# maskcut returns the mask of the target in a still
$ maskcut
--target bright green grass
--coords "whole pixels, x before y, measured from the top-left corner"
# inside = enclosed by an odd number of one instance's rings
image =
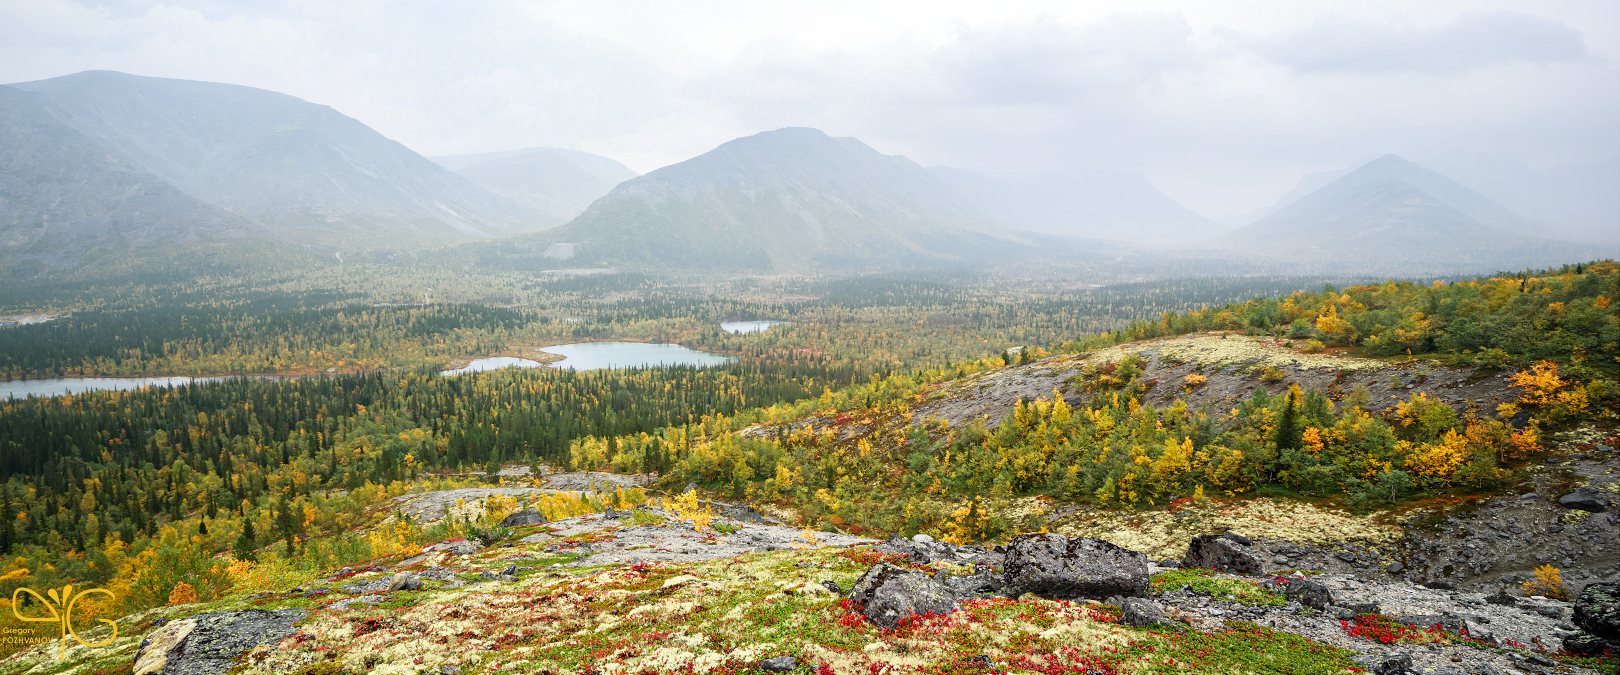
[[[1153,576],[1150,581],[1155,592],[1176,591],[1187,585],[1193,592],[1209,592],[1214,598],[1246,605],[1271,606],[1280,606],[1288,604],[1283,594],[1263,589],[1243,580],[1215,577],[1213,570],[1193,568],[1167,571]]]

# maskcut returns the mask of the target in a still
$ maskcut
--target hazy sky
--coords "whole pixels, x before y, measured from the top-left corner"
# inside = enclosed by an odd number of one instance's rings
[[[1537,167],[1606,159],[1620,152],[1620,1],[1518,2],[1427,0],[1328,2],[1016,2],[1012,1],[822,2],[390,2],[378,0],[130,1],[0,0],[0,83],[40,79],[91,69],[235,83],[271,89],[332,106],[426,155],[551,145],[607,154],[642,172],[698,154],[730,138],[784,126],[814,126],[920,162],[983,169],[1113,169],[1143,172],[1172,197],[1207,215],[1242,213],[1270,204],[1305,172],[1332,169],[1391,151],[1415,159],[1451,151],[1505,153]]]

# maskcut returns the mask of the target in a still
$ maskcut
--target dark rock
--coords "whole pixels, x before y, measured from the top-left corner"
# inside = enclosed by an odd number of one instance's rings
[[[1405,568],[1403,564],[1399,562],[1390,562],[1385,568],[1386,573],[1391,574],[1399,574],[1404,571]]]
[[[1512,607],[1518,607],[1518,601],[1513,597],[1503,592],[1498,593],[1484,598],[1485,602],[1491,604]]]
[[[1182,561],[1182,568],[1207,568],[1228,573],[1251,575],[1263,574],[1263,564],[1261,559],[1252,554],[1242,545],[1223,536],[1211,535],[1198,535],[1189,543],[1187,552]]]
[[[1561,619],[1563,616],[1563,608],[1555,606],[1539,605],[1533,605],[1523,608],[1549,618],[1556,619]]]
[[[505,575],[510,575],[514,576],[518,574],[520,568],[515,564],[517,563],[513,563],[505,569],[500,572],[500,574]]]
[[[237,665],[236,658],[258,645],[275,644],[297,632],[293,624],[305,618],[309,612],[302,609],[288,609],[272,611],[250,610],[205,613],[168,623],[147,637],[137,653],[133,673],[140,675],[216,675],[227,672]]]
[[[616,510],[608,506],[602,513],[602,517],[606,519],[620,519],[631,514],[631,510]]]
[[[1325,585],[1309,579],[1290,579],[1284,590],[1285,596],[1289,601],[1294,601],[1312,609],[1323,610],[1333,603],[1333,597],[1331,592]]]
[[[1229,532],[1221,536],[1226,539],[1244,546],[1251,546],[1253,542],[1251,539],[1245,536]]]
[[[968,599],[979,597],[993,597],[1002,594],[1005,588],[1005,580],[1002,576],[994,574],[989,565],[975,565],[975,574],[967,576],[942,576],[936,573],[935,577],[946,584],[959,598]]]
[[[1156,625],[1172,626],[1177,626],[1165,613],[1161,606],[1150,600],[1139,598],[1124,598],[1119,600],[1122,611],[1120,621],[1122,625],[1141,627]]]
[[[904,569],[881,562],[868,569],[852,586],[848,598],[869,621],[880,628],[892,629],[898,626],[900,621],[913,615],[946,614],[956,610],[956,595],[950,587],[922,572]]]
[[[798,663],[793,657],[787,656],[780,656],[762,660],[758,664],[759,669],[765,672],[782,673],[792,672],[798,667]]]
[[[1148,592],[1147,556],[1101,540],[1086,538],[1072,538],[1050,533],[1020,535],[1008,544],[1004,567],[1007,594],[1014,597],[1027,593],[1058,599],[1100,598],[1112,595],[1131,596],[1145,596]]]
[[[330,592],[330,587],[317,587],[311,589],[305,590],[302,595],[305,597],[314,597],[326,594]]]
[[[486,580],[495,580],[497,576],[493,571],[485,570],[480,573],[480,578]]]
[[[500,524],[501,527],[518,527],[548,523],[547,519],[535,509],[530,509],[511,514],[502,520]]]
[[[1354,613],[1355,616],[1381,613],[1381,609],[1378,604],[1370,602],[1355,602],[1353,603],[1340,603],[1339,606]]]
[[[1600,656],[1609,651],[1614,651],[1614,646],[1602,638],[1584,631],[1579,631],[1575,635],[1562,640],[1563,646],[1568,653],[1579,656]]]
[[[836,581],[830,580],[824,580],[820,584],[836,595],[842,595],[846,592],[840,587]]]
[[[1562,506],[1569,509],[1576,509],[1596,513],[1603,513],[1608,509],[1606,495],[1600,491],[1589,488],[1579,488],[1559,498],[1558,503]]]
[[[1402,654],[1360,654],[1352,657],[1353,661],[1363,670],[1374,675],[1405,675],[1413,669],[1413,660],[1410,655]]]
[[[1436,590],[1455,590],[1455,587],[1452,583],[1440,580],[1425,581],[1421,585],[1428,588]]]
[[[726,512],[726,515],[734,521],[761,524],[765,522],[763,514],[752,506],[748,505],[742,505],[733,508]]]
[[[991,660],[986,654],[980,654],[969,660],[969,664],[993,672],[1001,672],[995,669]]]
[[[1600,641],[1606,644],[1606,649],[1620,652],[1620,583],[1594,583],[1585,587],[1573,604],[1573,622],[1583,635],[1588,636],[1583,644],[1591,645],[1595,641]]]
[[[1508,423],[1516,429],[1522,430],[1528,425],[1531,416],[1529,410],[1523,410],[1511,417]]]

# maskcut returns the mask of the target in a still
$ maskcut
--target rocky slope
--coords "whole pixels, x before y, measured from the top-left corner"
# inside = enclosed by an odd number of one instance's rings
[[[1265,556],[1287,545],[1234,535],[1199,537],[1174,561],[1162,561],[1098,540],[1047,534],[1024,536],[996,548],[950,545],[922,537],[882,542],[759,524],[742,513],[716,516],[708,528],[655,508],[538,522],[521,512],[507,519],[514,529],[489,541],[455,539],[283,588],[267,589],[212,603],[158,608],[122,618],[119,637],[104,647],[71,646],[58,664],[55,643],[37,646],[0,662],[0,673],[127,671],[136,675],[214,673],[492,673],[833,672],[1160,672],[1419,673],[1584,673],[1557,652],[1577,626],[1605,626],[1594,616],[1614,608],[1590,597],[1577,603],[1421,587],[1391,576],[1376,581],[1344,573],[1272,569]],[[86,630],[90,642],[108,637]]]

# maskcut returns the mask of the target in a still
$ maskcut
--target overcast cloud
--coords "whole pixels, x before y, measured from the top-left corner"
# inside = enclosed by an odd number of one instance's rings
[[[1245,212],[1267,205],[1306,172],[1332,169],[1391,151],[1416,159],[1455,150],[1510,154],[1538,167],[1607,159],[1620,150],[1620,2],[1136,2],[1132,3],[836,2],[502,2],[470,3],[298,0],[82,3],[65,0],[0,1],[0,82],[27,81],[92,69],[236,83],[280,91],[333,107],[428,155],[551,145],[604,153],[642,172],[692,156],[736,136],[784,126],[814,126],[925,163],[998,170],[1107,169],[1141,171],[1172,196],[1208,215]]]

